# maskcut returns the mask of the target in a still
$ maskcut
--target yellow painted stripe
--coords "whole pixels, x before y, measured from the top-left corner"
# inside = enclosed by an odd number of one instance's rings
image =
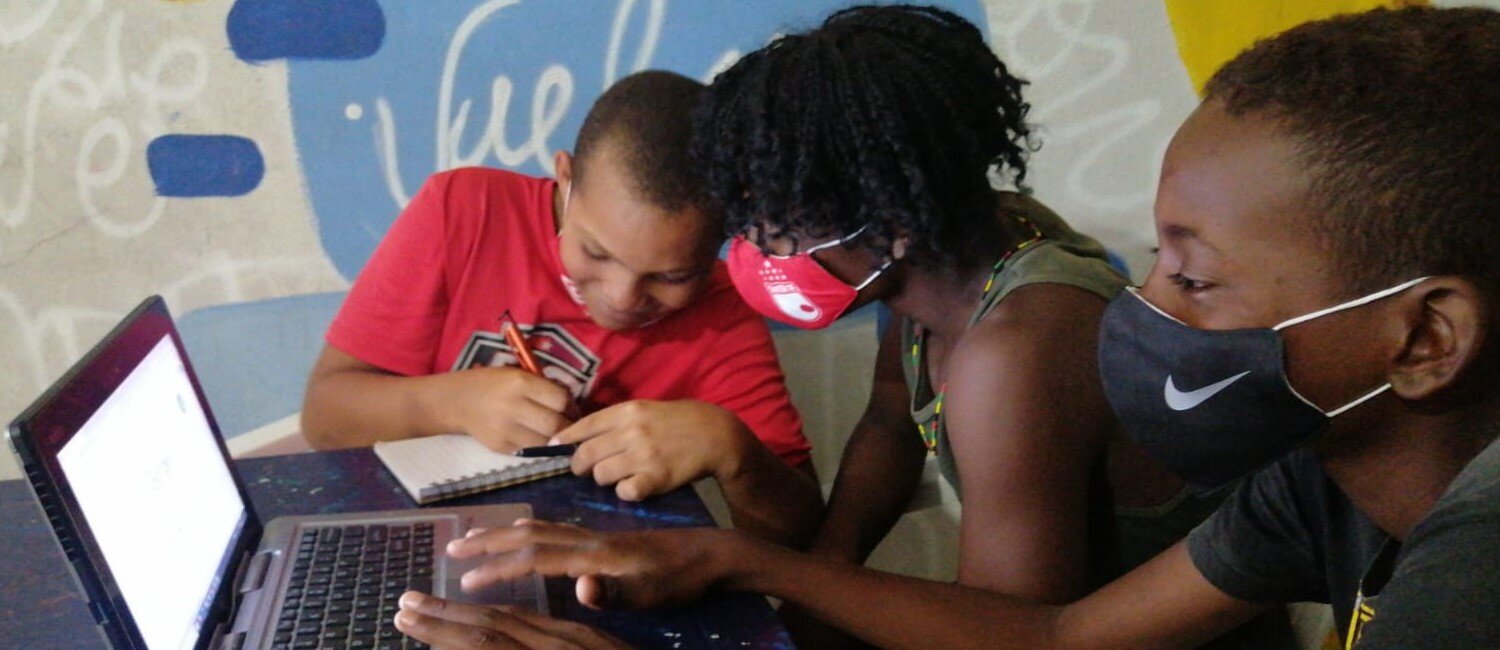
[[[1243,0],[1165,0],[1180,55],[1195,89],[1201,94],[1204,84],[1218,68],[1259,39],[1270,36],[1302,23],[1344,13],[1360,12],[1379,7],[1396,7],[1428,4],[1426,0],[1257,0],[1250,2]]]

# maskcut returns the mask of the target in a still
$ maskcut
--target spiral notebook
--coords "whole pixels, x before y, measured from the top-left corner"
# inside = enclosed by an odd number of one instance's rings
[[[389,442],[379,442],[374,445],[374,452],[416,502],[422,504],[489,490],[561,474],[569,470],[571,460],[567,457],[549,457],[525,458],[492,451],[468,435],[448,434]]]

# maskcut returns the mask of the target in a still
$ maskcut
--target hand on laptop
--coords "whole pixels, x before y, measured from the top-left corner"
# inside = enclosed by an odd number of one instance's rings
[[[545,445],[548,439],[572,423],[567,414],[573,403],[571,394],[557,383],[513,367],[483,367],[466,370],[449,375],[453,422],[458,430],[467,433],[490,449],[508,453],[522,447]]]
[[[613,650],[628,648],[625,644],[603,632],[579,623],[561,620],[517,608],[487,606],[459,603],[416,592],[406,592],[400,599],[401,610],[395,616],[394,621],[398,631],[439,649],[536,648],[574,647],[588,650]]]
[[[761,444],[734,414],[718,406],[695,400],[658,401],[636,400],[614,405],[596,412],[565,428],[553,438],[553,443],[580,443],[572,461],[573,473],[580,475],[591,474],[600,485],[616,484],[616,494],[621,499],[635,501],[666,492],[701,478],[713,476],[723,479],[737,470],[749,446]]]
[[[520,519],[512,526],[493,529],[450,542],[446,553],[456,559],[490,556],[484,563],[461,576],[464,590],[480,589],[494,583],[535,573],[545,575],[566,575],[578,578],[576,585],[578,602],[593,608],[645,608],[682,605],[695,601],[724,578],[725,557],[734,557],[749,538],[735,531],[705,528],[620,532],[598,532],[572,525]]]

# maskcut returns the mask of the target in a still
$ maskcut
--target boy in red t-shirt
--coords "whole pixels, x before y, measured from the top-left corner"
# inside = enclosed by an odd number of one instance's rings
[[[692,112],[703,86],[673,73],[647,72],[622,79],[595,102],[579,133],[576,156],[556,153],[556,181],[489,169],[459,169],[433,175],[402,213],[354,284],[327,334],[327,345],[311,374],[302,419],[303,435],[317,449],[367,445],[380,441],[462,431],[499,451],[552,443],[579,443],[572,470],[615,486],[619,497],[636,501],[711,475],[719,480],[736,526],[779,541],[796,542],[813,526],[822,506],[799,417],[790,402],[765,322],[739,298],[715,254],[723,238],[689,154]],[[522,329],[546,378],[521,370],[500,329],[506,311]]]

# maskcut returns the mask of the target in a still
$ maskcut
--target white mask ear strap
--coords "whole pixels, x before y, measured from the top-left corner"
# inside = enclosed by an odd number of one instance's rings
[[[570,200],[571,194],[571,190],[573,186],[573,182],[569,181],[568,185],[565,191],[564,201],[563,212],[566,213]]]
[[[1157,314],[1173,322],[1186,327],[1191,327],[1179,319],[1164,311],[1146,299],[1139,292],[1139,288],[1134,286],[1127,286],[1125,290]]]
[[[1354,400],[1343,406],[1326,413],[1327,417],[1334,417],[1359,405],[1371,399],[1392,388],[1391,383],[1386,383],[1380,387],[1361,397]]]
[[[867,224],[841,238],[813,246],[802,252],[804,254],[809,254],[835,246],[843,244],[857,237],[868,228]]]
[[[1277,331],[1333,313],[1367,304],[1395,294],[1410,288],[1430,278],[1432,276],[1423,276],[1372,294],[1347,302],[1287,320],[1271,328]]]
[[[1291,393],[1303,403],[1330,418],[1334,417],[1370,400],[1393,387],[1390,383],[1386,383],[1366,394],[1330,411],[1325,411],[1319,406],[1304,396],[1291,385],[1289,380],[1284,380]]]
[[[893,261],[888,259],[884,264],[871,273],[867,278],[862,281],[857,285],[853,287],[856,292],[862,290],[882,274],[887,269],[892,265]]]

